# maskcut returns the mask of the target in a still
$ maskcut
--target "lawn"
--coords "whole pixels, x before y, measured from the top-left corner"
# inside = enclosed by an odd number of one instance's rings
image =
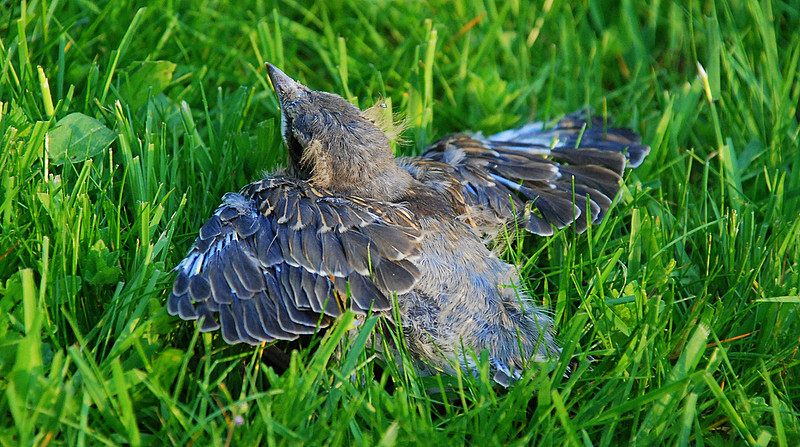
[[[721,0],[633,2],[495,1],[253,2],[249,8],[225,1],[31,1],[5,2],[0,13],[0,445],[599,445],[800,445],[800,49],[800,1]],[[218,334],[202,334],[165,311],[172,272],[225,192],[234,191],[284,162],[279,112],[264,66],[266,60],[315,89],[335,92],[365,108],[382,99],[408,128],[396,145],[397,154],[417,154],[434,138],[462,130],[493,132],[589,107],[640,133],[653,150],[642,166],[627,173],[621,197],[604,222],[579,235],[566,229],[549,238],[527,236],[510,244],[504,256],[515,262],[536,303],[552,310],[566,354],[559,360],[535,366],[508,389],[492,385],[486,362],[481,377],[415,377],[404,358],[377,359],[365,340],[373,318],[355,339],[345,340],[352,314],[321,336],[279,347],[292,353],[287,370],[273,368],[269,349],[226,345]],[[566,378],[562,373],[574,357],[578,368]]]

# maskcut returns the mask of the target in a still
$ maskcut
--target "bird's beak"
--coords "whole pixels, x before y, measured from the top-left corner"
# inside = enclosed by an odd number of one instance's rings
[[[303,91],[302,84],[298,83],[272,64],[267,62],[266,65],[271,82],[279,100],[282,106],[286,101],[290,101]]]
[[[284,143],[289,150],[290,154],[290,158],[294,155],[299,161],[302,151],[292,133],[291,127],[291,119],[287,114],[286,105],[290,103],[307,90],[303,85],[292,79],[271,63],[266,63],[269,76],[279,101],[281,122],[281,133]]]

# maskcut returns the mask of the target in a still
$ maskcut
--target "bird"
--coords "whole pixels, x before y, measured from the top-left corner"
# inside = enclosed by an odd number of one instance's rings
[[[531,361],[552,361],[562,353],[551,313],[537,305],[522,286],[517,267],[500,258],[491,243],[512,232],[523,231],[544,237],[569,227],[579,234],[603,219],[619,193],[625,168],[639,166],[650,150],[631,129],[607,126],[607,120],[585,111],[570,114],[551,124],[537,122],[489,136],[469,132],[443,136],[417,156],[394,157],[389,137],[369,114],[338,95],[310,89],[267,62],[267,71],[280,105],[282,139],[288,153],[287,167],[243,187],[239,192],[225,194],[221,204],[201,228],[187,256],[175,268],[177,275],[167,301],[167,312],[184,320],[196,320],[201,332],[219,331],[225,343],[257,345],[318,333],[348,310],[360,318],[376,314],[400,331],[411,362],[420,374],[479,374],[479,354],[486,351],[492,380],[505,387],[518,380]]]

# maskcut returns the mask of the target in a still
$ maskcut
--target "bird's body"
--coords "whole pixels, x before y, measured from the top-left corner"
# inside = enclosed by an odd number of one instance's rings
[[[579,232],[603,217],[618,191],[625,162],[637,166],[649,150],[627,129],[603,129],[600,122],[569,116],[547,131],[535,124],[489,138],[460,134],[439,139],[420,157],[393,158],[387,136],[355,107],[336,95],[311,91],[269,64],[270,76],[281,104],[283,135],[290,155],[288,172],[265,178],[225,197],[224,202],[200,231],[196,244],[181,264],[167,306],[171,314],[200,321],[201,330],[219,329],[227,343],[261,343],[313,333],[340,315],[347,306],[362,316],[371,311],[391,317],[394,304],[407,348],[420,370],[452,373],[459,368],[475,372],[474,358],[486,349],[496,382],[506,385],[518,376],[527,363],[559,355],[551,317],[533,304],[521,288],[515,267],[501,260],[484,244],[505,228],[521,228],[544,236],[571,224]]]

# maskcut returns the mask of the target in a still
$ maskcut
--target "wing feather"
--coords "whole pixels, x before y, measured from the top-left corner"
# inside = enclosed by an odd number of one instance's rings
[[[619,190],[625,165],[638,166],[650,150],[640,143],[640,137],[628,129],[605,127],[601,117],[584,118],[584,111],[566,117],[547,130],[542,123],[533,123],[518,129],[506,131],[488,138],[463,134],[449,135],[432,144],[421,157],[400,159],[400,163],[416,178],[432,188],[447,192],[464,203],[466,218],[483,232],[493,235],[504,226],[518,225],[538,235],[552,235],[554,227],[560,229],[571,225],[577,232],[583,232],[589,224],[601,221],[612,204]]]
[[[176,269],[178,273],[167,304],[168,312],[187,320],[198,320],[201,331],[220,330],[225,342],[256,344],[278,340],[292,340],[303,334],[310,334],[326,326],[343,312],[343,303],[359,314],[391,310],[390,294],[408,292],[419,278],[419,271],[414,263],[418,253],[421,231],[408,211],[397,205],[338,195],[316,189],[299,180],[274,176],[249,185],[237,193],[226,194],[222,204],[201,228],[193,248]]]

